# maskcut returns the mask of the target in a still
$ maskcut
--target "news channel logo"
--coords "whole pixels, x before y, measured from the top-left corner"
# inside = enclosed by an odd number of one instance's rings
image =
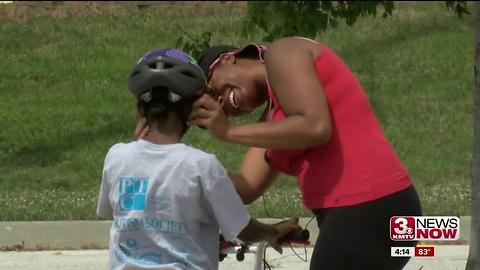
[[[395,216],[390,219],[390,236],[391,240],[396,241],[451,241],[458,240],[460,235],[460,222],[459,217],[453,216]]]

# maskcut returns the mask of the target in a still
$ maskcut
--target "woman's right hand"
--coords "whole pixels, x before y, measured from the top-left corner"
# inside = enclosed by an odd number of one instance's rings
[[[190,123],[208,129],[211,134],[217,139],[226,141],[228,136],[228,132],[231,126],[230,122],[225,114],[221,105],[213,99],[210,95],[205,94],[193,103],[192,110],[189,116]]]

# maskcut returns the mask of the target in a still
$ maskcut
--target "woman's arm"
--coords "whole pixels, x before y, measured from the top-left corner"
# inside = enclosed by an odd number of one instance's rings
[[[278,252],[282,253],[281,243],[277,240],[294,230],[301,229],[301,228],[298,224],[298,219],[291,219],[274,224],[271,225],[262,223],[254,219],[250,219],[250,221],[246,227],[242,230],[238,236],[239,239],[245,242],[250,243],[265,241],[273,248]]]
[[[250,148],[245,155],[240,167],[240,171],[237,173],[228,173],[233,182],[238,194],[239,194],[245,204],[249,204],[254,201],[265,192],[275,179],[278,174],[278,172],[271,168],[264,158],[265,149],[257,148]]]
[[[195,119],[194,123],[205,126],[218,139],[233,143],[262,148],[277,149],[293,149],[306,148],[326,143],[330,139],[331,129],[331,121],[326,99],[320,82],[317,77],[314,65],[314,56],[312,51],[305,43],[311,44],[307,41],[294,38],[285,38],[274,42],[267,48],[265,56],[265,64],[269,82],[286,116],[283,121],[248,124],[234,126],[229,123],[219,104],[209,96],[203,96],[193,107],[203,107],[201,119]]]

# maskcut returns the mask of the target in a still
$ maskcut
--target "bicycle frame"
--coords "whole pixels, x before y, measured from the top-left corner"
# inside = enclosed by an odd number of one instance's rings
[[[240,245],[233,242],[233,246],[229,246],[229,247],[221,250],[221,254],[227,255],[228,254],[236,254],[237,256],[237,260],[239,261],[243,261],[245,252],[246,253],[255,254],[254,266],[253,270],[263,270],[264,262],[265,248],[267,244],[265,242],[261,242],[251,245]]]
[[[245,253],[251,253],[255,254],[254,270],[262,270],[264,265],[265,250],[267,245],[267,242],[261,242],[254,244],[240,244],[235,241],[225,241],[222,235],[220,235],[220,252],[219,257],[220,263],[229,254],[236,254],[236,259],[239,261],[243,261],[245,257]],[[292,243],[296,242],[305,244],[309,244],[308,238],[309,240],[310,235],[308,230],[297,229],[278,239],[279,243]]]

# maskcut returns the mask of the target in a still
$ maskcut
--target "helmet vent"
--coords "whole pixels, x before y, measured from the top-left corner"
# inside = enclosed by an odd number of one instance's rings
[[[188,71],[181,71],[181,75],[182,74],[188,77],[194,77],[195,76],[192,72]]]
[[[173,66],[172,64],[164,62],[155,62],[148,65],[148,66],[153,69],[157,69],[159,70],[172,68]]]

